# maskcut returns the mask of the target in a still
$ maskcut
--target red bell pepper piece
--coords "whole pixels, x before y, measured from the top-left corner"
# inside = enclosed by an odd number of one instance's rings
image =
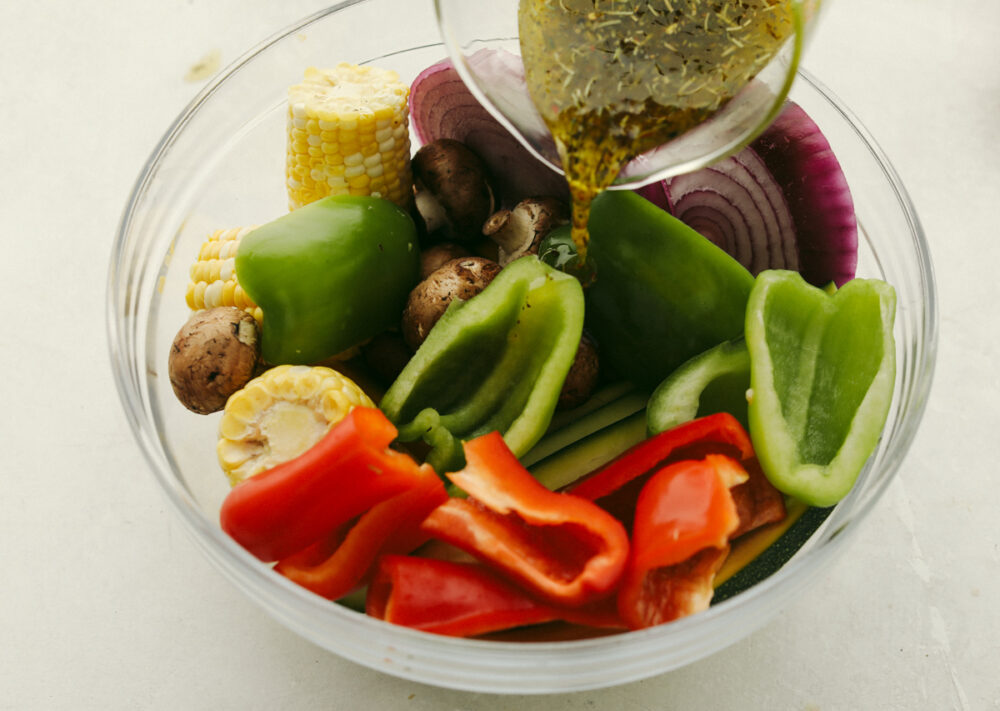
[[[573,483],[567,490],[579,496],[592,500],[596,500],[618,491],[637,478],[650,475],[653,471],[672,461],[687,459],[699,459],[708,453],[725,453],[741,460],[754,456],[751,440],[739,421],[729,413],[721,412],[693,420],[650,437],[631,448],[610,463]]]
[[[468,637],[558,620],[594,627],[623,628],[612,597],[582,608],[562,608],[539,601],[480,563],[389,554],[380,557],[366,597],[366,613],[383,620],[432,633]]]
[[[221,527],[243,547],[263,561],[275,561],[288,557],[323,539],[378,503],[418,485],[424,475],[410,456],[387,449],[396,435],[396,427],[376,408],[354,408],[344,419],[331,428],[322,440],[298,457],[252,477],[233,488],[224,501],[220,513]]]
[[[621,521],[631,531],[636,501],[640,491],[654,473],[669,463],[702,458],[708,454],[724,454],[740,461],[751,474],[748,482],[732,492],[741,514],[741,528],[734,535],[738,535],[757,526],[785,518],[784,498],[768,481],[760,471],[749,436],[737,419],[728,413],[722,412],[693,420],[653,436],[636,445],[605,466],[573,483],[566,490],[578,496],[594,501]]]
[[[739,524],[738,513],[729,489],[747,480],[747,474],[737,461],[722,455],[707,455],[703,460],[685,460],[668,465],[655,473],[643,488],[637,499],[629,560],[618,594],[618,611],[623,621],[631,628],[636,629],[663,623],[708,608],[712,594],[712,579],[728,552],[728,539]]]
[[[366,600],[366,614],[390,622],[429,632],[454,636],[471,636],[558,619],[552,607],[539,602],[478,563],[465,563],[386,554],[380,558],[376,573],[368,589]]]
[[[747,532],[763,525],[783,520],[787,514],[784,495],[773,486],[764,474],[756,457],[740,461],[749,476],[747,481],[735,487],[731,491],[741,522],[730,538],[735,539]]]
[[[329,540],[320,542],[298,553],[279,561],[274,570],[322,597],[335,600],[351,592],[365,582],[373,571],[375,562],[380,555],[387,553],[409,553],[426,541],[428,536],[419,530],[420,522],[435,508],[448,499],[443,483],[431,467],[427,466],[419,468],[420,479],[414,487],[377,504],[358,518],[356,523],[345,531],[337,531]]]
[[[464,443],[466,467],[447,476],[469,494],[469,499],[452,498],[433,511],[422,524],[423,529],[434,537],[457,546],[523,586],[533,595],[562,606],[582,606],[612,592],[620,578],[628,553],[628,537],[622,525],[594,503],[573,495],[550,491],[536,481],[509,450],[499,433],[493,432]]]

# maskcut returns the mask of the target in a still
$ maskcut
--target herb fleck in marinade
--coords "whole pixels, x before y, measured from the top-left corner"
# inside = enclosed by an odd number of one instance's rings
[[[599,192],[610,185],[626,163],[642,153],[670,141],[713,115],[770,61],[793,31],[793,0],[519,0],[520,45],[530,94],[555,138],[570,187],[573,203],[573,238],[581,256],[585,260],[590,203]]]

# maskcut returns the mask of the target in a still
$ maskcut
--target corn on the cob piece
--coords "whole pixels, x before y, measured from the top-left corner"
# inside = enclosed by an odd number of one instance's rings
[[[254,316],[259,324],[262,320],[262,311],[240,287],[235,271],[235,257],[240,240],[255,227],[244,227],[214,231],[200,247],[198,258],[190,270],[190,279],[186,292],[186,301],[191,310],[197,310],[222,306],[234,306],[244,310]]]
[[[377,195],[388,199],[405,208],[412,202],[412,181],[408,124],[408,88],[393,71],[342,63],[331,69],[308,68],[303,81],[289,89],[286,181],[291,211],[330,194]]]
[[[321,366],[283,365],[267,370],[229,398],[220,425],[217,451],[219,462],[233,486],[254,475],[300,455],[315,444],[353,408],[359,406],[374,407],[374,403],[353,381],[333,369]]]

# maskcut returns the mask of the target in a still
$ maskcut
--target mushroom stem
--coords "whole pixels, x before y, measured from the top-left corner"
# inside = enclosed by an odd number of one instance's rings
[[[546,235],[556,227],[568,222],[568,213],[564,203],[550,196],[524,199],[511,209],[503,209],[490,216],[483,226],[483,233],[500,247],[499,263],[503,266],[526,254],[537,253],[539,245]]]

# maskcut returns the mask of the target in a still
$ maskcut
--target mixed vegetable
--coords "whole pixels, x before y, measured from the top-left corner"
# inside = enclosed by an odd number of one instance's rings
[[[592,203],[586,280],[568,228],[567,191],[484,112],[446,60],[429,68],[408,88],[391,72],[342,64],[329,71],[312,70],[289,93],[287,182],[291,212],[259,227],[221,229],[208,238],[192,268],[187,300],[194,313],[170,347],[170,380],[181,403],[201,415],[222,410],[217,459],[233,487],[220,510],[221,527],[242,547],[300,586],[384,620],[439,634],[476,636],[559,625],[598,634],[667,623],[743,590],[787,561],[852,487],[881,436],[894,382],[894,289],[881,281],[854,279],[857,236],[850,193],[830,146],[802,109],[790,103],[769,130],[745,151],[710,168],[634,191],[605,192]],[[421,147],[410,160],[410,124]]]

